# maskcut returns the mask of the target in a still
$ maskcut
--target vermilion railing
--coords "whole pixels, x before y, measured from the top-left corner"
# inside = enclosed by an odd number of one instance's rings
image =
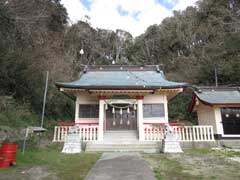
[[[78,127],[75,133],[79,135],[80,140],[85,141],[97,141],[98,139],[98,125],[90,125],[92,126],[86,125],[82,125]],[[69,125],[65,126],[55,126],[53,140],[53,142],[64,142],[72,125],[67,124]]]
[[[211,126],[171,126],[176,136],[176,138],[180,141],[212,141],[214,140],[213,127]],[[147,125],[144,125],[144,139],[147,141],[160,141],[163,139],[164,139],[165,130],[164,126],[159,126],[159,127]]]
[[[57,125],[60,126],[73,126],[77,125],[82,126],[95,126],[99,124],[97,123],[82,123],[68,122],[58,122]]]
[[[211,126],[185,126],[184,123],[180,122],[174,122],[170,123],[144,123],[144,140],[147,141],[160,141],[165,138],[164,137],[165,131],[164,125],[170,125],[173,129],[173,131],[176,135],[178,140],[181,141],[213,141],[214,139],[213,127]],[[98,140],[98,127],[99,129],[98,123],[84,123],[64,122],[59,122],[57,127],[56,125],[55,128],[53,142],[64,142],[65,139],[71,126],[79,126],[77,133],[82,140],[85,141],[94,141]],[[105,125],[104,128],[105,130]]]
[[[160,125],[159,126],[171,125],[169,126],[183,126],[186,124],[182,122],[177,122],[163,123],[146,123],[145,121],[144,125],[149,125],[156,126]]]

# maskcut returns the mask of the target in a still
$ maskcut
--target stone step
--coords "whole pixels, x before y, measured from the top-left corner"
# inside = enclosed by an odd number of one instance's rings
[[[108,138],[110,139],[104,139],[105,142],[119,142],[123,143],[128,142],[126,143],[130,142],[134,142],[139,140],[135,138],[127,138],[129,139],[122,138],[114,139],[110,138],[112,139]]]
[[[106,133],[137,133],[137,131],[135,130],[106,130]]]
[[[107,131],[104,133],[113,134],[132,134],[130,133],[134,134],[135,133],[136,135],[137,131],[127,130],[123,130],[125,131]]]
[[[86,145],[89,147],[156,147],[162,144],[160,143],[154,143],[144,144],[140,144],[134,143],[136,144],[129,144],[131,143],[127,144],[128,143],[124,144],[117,144],[109,143],[99,144],[101,143],[97,144],[93,144],[89,143]]]
[[[105,132],[105,134],[118,135],[129,135],[127,134],[132,135],[136,135],[137,133],[137,131],[109,131]]]
[[[136,141],[138,140],[138,136],[136,132],[137,131],[107,131],[104,135],[104,140],[109,141],[119,141],[119,140],[123,141],[136,140]]]
[[[104,136],[104,139],[108,139],[121,138],[130,138],[137,139],[137,136]]]
[[[106,136],[109,135],[113,136],[111,135],[116,136],[129,136],[127,135],[131,136],[135,136],[138,134],[136,133],[106,133],[104,135]]]
[[[126,139],[138,140],[137,136],[117,136],[119,137],[115,136],[117,137],[111,136],[104,136],[104,141],[106,139],[110,139],[114,140],[119,139],[125,139],[128,140]]]
[[[116,149],[108,149],[104,148],[104,149],[99,148],[99,149],[86,150],[86,152],[139,152],[152,153],[156,153],[160,152],[160,148],[153,148],[149,149],[143,148],[136,148],[132,149],[134,148],[129,149],[119,148],[121,149],[114,148]]]
[[[87,143],[85,151],[88,152],[98,152],[96,151],[104,152],[108,152],[112,151],[114,152],[118,151],[120,152],[124,151],[139,152],[158,152],[160,151],[161,143],[159,142],[145,142],[143,143],[138,141],[120,142],[109,142],[103,141],[105,142],[91,142]]]
[[[105,137],[112,136],[117,137],[121,137],[134,136],[136,137],[138,134],[136,133],[118,133],[120,134],[114,133],[105,133],[104,135]]]
[[[104,141],[100,141],[88,142],[86,145],[85,151],[88,152],[94,152],[98,151],[103,152],[109,152],[113,151],[114,152],[118,151],[120,152],[124,151],[133,152],[160,152],[161,142],[140,142],[138,139],[138,135],[137,131],[133,130],[119,130],[117,131],[106,131],[104,135]]]
[[[129,136],[135,136],[135,137],[139,135],[136,134],[104,134],[104,137],[115,136],[115,137],[122,136],[124,137]]]

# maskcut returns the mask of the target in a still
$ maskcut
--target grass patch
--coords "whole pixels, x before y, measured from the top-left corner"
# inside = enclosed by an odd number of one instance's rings
[[[57,175],[60,179],[65,180],[72,179],[70,180],[75,180],[84,179],[88,172],[100,157],[101,153],[91,153],[69,154],[65,154],[61,153],[61,148],[58,146],[54,145],[43,149],[29,151],[26,151],[24,155],[20,152],[17,153],[17,167],[15,168],[20,168],[26,166],[46,166],[49,170],[51,172]],[[10,168],[5,170],[1,170],[0,172],[11,173],[12,168]]]
[[[192,149],[185,150],[186,153],[191,154],[196,154],[205,155],[213,152],[214,151],[208,148],[194,148]]]
[[[161,154],[163,153],[155,154],[143,154],[143,156],[149,163],[154,171],[155,175],[158,180],[166,180],[170,179],[185,180],[195,179],[196,180],[201,179],[208,180],[219,179],[234,180],[238,180],[240,176],[239,167],[239,163],[231,160],[230,161],[229,157],[240,157],[240,152],[236,152],[229,150],[215,150],[204,148],[194,149],[185,150],[183,154]]]
[[[210,154],[222,157],[224,158],[229,157],[240,157],[240,152],[238,151],[234,151],[230,149],[224,148],[226,149],[217,150],[206,148],[193,148],[195,149],[191,149],[184,151],[189,154],[193,154],[194,156],[194,154],[205,155]]]
[[[222,150],[213,150],[214,154],[216,154],[218,156],[226,158],[227,157],[240,157],[240,152],[234,151],[230,149],[224,149]]]
[[[186,172],[183,171],[188,170],[189,170],[189,167],[186,165],[182,164],[175,160],[168,158],[166,154],[144,154],[144,158],[145,158],[149,161],[153,168],[155,175],[158,180],[175,179],[182,179],[186,180],[197,179],[202,179],[201,177],[197,176],[195,176]]]

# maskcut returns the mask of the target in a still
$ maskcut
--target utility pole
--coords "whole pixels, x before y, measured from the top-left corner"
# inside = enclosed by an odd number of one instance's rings
[[[41,127],[43,127],[44,118],[45,112],[45,108],[46,100],[48,85],[48,79],[49,73],[47,70],[46,76],[45,89],[43,103],[42,113],[41,120]]]
[[[214,69],[215,73],[215,86],[218,87],[218,76],[217,69],[217,65],[215,65],[215,71]]]

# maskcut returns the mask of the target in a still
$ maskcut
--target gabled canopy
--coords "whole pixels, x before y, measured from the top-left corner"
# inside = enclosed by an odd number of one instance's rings
[[[164,75],[162,71],[160,71],[158,66],[125,66],[115,65],[113,66],[93,66],[85,67],[84,71],[81,74],[79,79],[75,81],[71,82],[56,82],[56,86],[59,88],[85,89],[134,89],[132,90],[138,89],[140,90],[149,89],[153,90],[158,89],[164,89],[179,88],[187,86],[187,83],[182,83],[170,81],[166,80]]]
[[[189,105],[189,111],[193,111],[195,105],[197,101],[198,100],[204,104],[206,105],[213,106],[240,106],[240,87],[198,87],[196,91],[194,91],[191,103]]]

